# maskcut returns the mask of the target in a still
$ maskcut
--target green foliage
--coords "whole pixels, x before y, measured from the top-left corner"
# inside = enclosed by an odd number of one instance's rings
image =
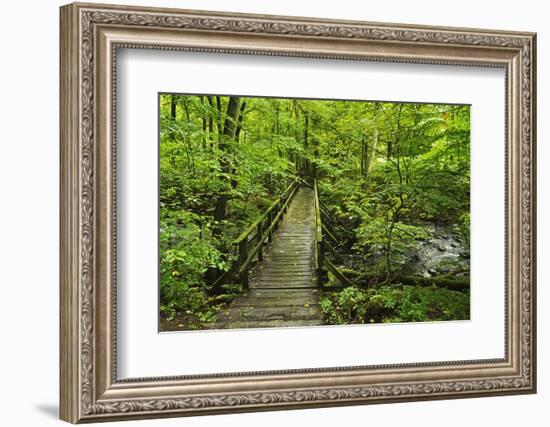
[[[364,247],[368,247],[370,252],[376,254],[385,254],[384,258],[378,260],[381,264],[386,266],[389,273],[399,271],[405,260],[404,254],[409,250],[414,248],[418,243],[418,241],[428,238],[429,234],[423,226],[414,225],[399,221],[393,222],[387,215],[383,217],[377,216],[372,217],[367,212],[362,218],[360,225],[356,228],[356,234],[357,238],[355,247],[359,249]],[[378,270],[385,267],[379,267]]]
[[[335,159],[350,166],[333,174],[330,180],[323,180],[320,186],[323,200],[327,201],[333,218],[339,221],[339,231],[372,268],[383,276],[389,277],[401,269],[406,255],[422,241],[429,237],[428,228],[434,223],[454,225],[465,245],[469,245],[470,176],[469,171],[469,107],[421,104],[404,104],[372,103],[365,106],[365,119],[356,123],[357,128],[368,127],[353,133],[349,129],[346,133],[356,140],[348,152],[335,152]],[[348,159],[351,151],[354,160]],[[375,130],[367,126],[376,126]]]
[[[320,300],[320,306],[327,324],[337,324],[364,323],[364,319],[366,314],[367,304],[369,299],[367,294],[359,289],[354,287],[348,287],[330,297],[322,297]]]
[[[459,218],[459,222],[455,226],[455,228],[462,238],[468,250],[470,246],[470,212],[464,212]]]
[[[461,320],[470,319],[470,294],[437,287],[387,285],[382,287],[364,290],[354,287],[348,287],[339,292],[329,293],[321,297],[320,304],[325,323],[330,324],[374,323],[417,322],[432,321]]]
[[[386,285],[401,270],[409,253],[429,237],[429,228],[434,224],[450,225],[469,248],[469,192],[470,110],[468,106],[374,102],[324,101],[291,99],[172,95],[164,94],[160,96],[160,310],[164,319],[180,319],[193,328],[210,321],[218,310],[238,293],[239,284],[214,290],[213,283],[222,272],[229,270],[236,256],[232,241],[270,205],[295,177],[317,178],[324,207],[340,244],[337,250],[363,259],[362,274],[376,272]],[[376,319],[398,319],[441,318],[443,310],[427,309],[436,305],[428,296],[430,292],[446,303],[454,316],[462,315],[451,294],[429,288],[400,288],[399,299],[415,301],[409,308],[403,301],[390,309],[388,305],[397,288],[381,286],[375,295],[352,287],[322,300],[324,313],[334,323],[369,321],[369,315]]]
[[[212,235],[212,222],[201,222],[202,218],[198,215],[190,212],[182,211],[171,212],[167,211],[161,216],[160,229],[160,279],[161,313],[168,319],[173,318],[177,311],[195,313],[200,313],[207,305],[207,296],[203,277],[208,268],[227,269],[228,265],[227,261],[216,246],[216,242]]]

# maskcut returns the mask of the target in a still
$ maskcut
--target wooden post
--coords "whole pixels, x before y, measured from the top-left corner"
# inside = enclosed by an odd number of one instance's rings
[[[268,215],[268,227],[270,230],[268,234],[268,242],[270,242],[270,244],[273,240],[273,230],[276,228],[271,226],[273,223],[274,213],[273,215],[273,210],[271,210]]]
[[[318,240],[317,245],[317,249],[318,253],[317,260],[318,264],[317,266],[317,270],[318,286],[321,287],[323,286],[323,265],[324,261],[323,246],[323,242]]]
[[[316,263],[318,287],[322,287],[324,279],[323,274],[324,256],[323,233],[323,228],[321,220],[320,202],[319,200],[317,182],[314,176],[313,181],[314,198],[315,208],[315,222],[316,250]]]
[[[245,288],[248,288],[248,268],[243,268],[245,264],[248,257],[248,238],[246,237],[239,242],[239,270],[243,269],[240,274],[240,280]]]
[[[263,242],[264,238],[263,231],[262,221],[260,221],[257,226],[258,246],[258,260],[261,262],[263,259]]]

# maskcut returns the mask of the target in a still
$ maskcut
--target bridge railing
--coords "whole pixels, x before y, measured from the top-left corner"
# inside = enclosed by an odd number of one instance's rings
[[[241,283],[248,288],[248,272],[251,264],[256,256],[259,262],[263,260],[263,247],[267,240],[271,242],[278,223],[282,219],[283,215],[287,210],[290,202],[295,194],[298,187],[298,180],[294,180],[278,198],[249,226],[231,244],[233,248],[232,252],[237,256],[235,261],[228,271],[224,272],[212,285],[213,289],[217,290],[233,276],[238,275]]]
[[[319,283],[317,284],[322,285],[321,280],[322,282],[323,272],[322,270],[324,262],[323,258],[324,256],[323,228],[321,216],[321,209],[317,185],[317,180],[314,178],[313,183],[314,198],[315,220],[315,240],[314,263]]]
[[[334,245],[338,245],[338,241],[334,235],[334,231],[327,220],[325,225],[322,221],[324,217],[328,219],[327,209],[323,205],[320,199],[318,189],[317,180],[314,178],[313,183],[314,198],[315,218],[315,267],[317,274],[318,286],[321,287],[325,278],[323,268],[326,267],[342,285],[347,286],[352,285],[349,280],[334,264],[329,258],[325,256],[325,252],[331,252],[338,261],[341,257]]]

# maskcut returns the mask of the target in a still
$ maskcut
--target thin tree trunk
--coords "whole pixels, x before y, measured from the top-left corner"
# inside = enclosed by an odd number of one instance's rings
[[[214,139],[213,134],[214,136],[213,121],[212,114],[209,114],[208,121],[208,129],[209,139],[212,146],[214,145],[213,143]],[[212,96],[206,96],[207,100],[210,106],[210,107],[214,108],[214,104]]]
[[[373,131],[372,141],[370,145],[365,147],[366,154],[364,170],[363,175],[365,185],[368,185],[369,180],[371,171],[375,156],[376,156],[376,151],[378,143],[378,138],[379,132],[376,127]]]
[[[366,136],[365,131],[362,135],[361,145],[360,164],[360,170],[361,178],[362,176],[364,182],[366,182],[365,176],[366,174],[367,153],[366,140]]]
[[[314,159],[317,160],[319,157],[319,142],[316,136],[310,139],[312,142]],[[315,161],[311,165],[311,173],[312,177],[316,179],[317,177],[317,166]],[[313,121],[314,128],[318,128],[317,127],[319,123],[318,117],[314,115],[312,119]]]
[[[177,95],[172,94],[171,97],[170,116],[173,121],[175,121],[177,116]]]
[[[218,134],[218,142],[220,145],[221,141],[223,132],[223,122],[222,105],[221,98],[220,96],[216,96],[216,103],[218,114],[217,122]]]
[[[204,114],[201,114],[202,127],[203,133],[203,149],[206,150],[208,144],[207,129],[207,120]],[[205,97],[203,96],[198,97],[200,98],[201,104],[205,105]]]
[[[308,149],[309,141],[308,143],[309,134],[308,136],[309,130],[309,116],[308,112],[305,112],[304,133],[304,149],[306,157],[305,156],[304,163],[304,170],[305,176],[309,176],[309,162],[307,158],[308,153]]]
[[[403,107],[404,104],[400,104],[399,107],[397,114],[396,127],[393,133],[393,138],[395,141],[396,146],[400,137],[400,128],[401,122],[400,124],[401,115]],[[387,143],[387,157],[388,159],[392,157],[394,153],[394,141],[390,138]]]

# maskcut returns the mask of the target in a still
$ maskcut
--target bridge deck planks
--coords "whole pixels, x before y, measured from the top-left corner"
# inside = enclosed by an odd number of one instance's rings
[[[315,219],[313,189],[305,187],[300,187],[290,204],[287,212],[279,224],[272,241],[266,248],[263,262],[256,265],[250,275],[249,287],[228,306],[217,315],[214,322],[210,327],[214,329],[322,325],[314,263],[314,229]]]

